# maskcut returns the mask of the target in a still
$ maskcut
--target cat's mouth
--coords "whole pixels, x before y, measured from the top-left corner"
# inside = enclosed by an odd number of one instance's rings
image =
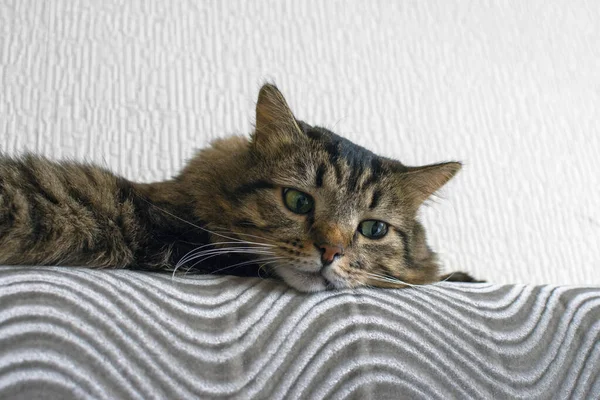
[[[325,267],[320,273],[320,274],[326,283],[328,287],[334,289],[343,289],[349,287],[348,283],[341,277],[336,274],[330,267]]]
[[[326,273],[329,269],[310,272],[304,271],[300,269],[292,267],[286,268],[278,268],[273,271],[289,285],[302,292],[317,292],[329,289],[343,289],[351,287],[347,282],[332,271]]]

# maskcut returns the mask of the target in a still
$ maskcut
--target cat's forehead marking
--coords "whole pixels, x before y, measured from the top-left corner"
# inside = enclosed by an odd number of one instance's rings
[[[328,163],[319,163],[315,171],[315,187],[323,187],[324,176],[329,168],[333,170],[337,186],[345,188],[347,193],[363,192],[368,190],[379,181],[384,171],[383,163],[380,157],[369,150],[350,141],[324,128],[318,127],[313,127],[301,122],[300,125],[307,136],[319,143],[326,154]],[[373,207],[377,205],[377,198]]]
[[[339,161],[340,158],[345,159],[348,163],[353,165],[360,163],[368,164],[373,158],[377,158],[379,157],[369,150],[346,139],[322,127],[311,127],[303,123],[302,126],[306,135],[312,139],[322,143],[326,151],[328,152],[331,162]]]
[[[378,189],[375,189],[373,192],[369,206],[369,209],[372,210],[376,208],[380,201],[382,195],[382,191]]]
[[[315,175],[315,185],[318,189],[319,188],[323,186],[323,183],[324,175],[326,171],[326,166],[322,163],[321,162],[317,168]]]

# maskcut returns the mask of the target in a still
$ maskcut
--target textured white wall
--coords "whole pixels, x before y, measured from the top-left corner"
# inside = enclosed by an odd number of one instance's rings
[[[373,150],[414,164],[459,158],[467,166],[443,194],[445,198],[423,211],[433,246],[441,252],[448,269],[461,268],[496,282],[600,283],[600,137],[600,1],[537,0],[505,2],[441,1],[211,1],[46,1],[0,0],[0,148],[11,153],[27,149],[57,158],[88,159],[107,166],[131,179],[157,180],[174,174],[195,149],[221,135],[250,132],[256,91],[265,79],[279,84],[299,118],[328,127]]]

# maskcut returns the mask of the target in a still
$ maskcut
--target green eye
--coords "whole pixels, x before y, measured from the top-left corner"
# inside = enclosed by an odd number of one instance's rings
[[[358,228],[359,232],[366,237],[373,239],[379,239],[383,237],[387,234],[388,229],[388,225],[382,221],[374,220],[367,220],[362,222],[361,222]]]
[[[314,205],[314,201],[312,197],[307,194],[294,189],[284,188],[283,191],[283,196],[286,207],[291,211],[298,214],[306,214],[312,210]]]

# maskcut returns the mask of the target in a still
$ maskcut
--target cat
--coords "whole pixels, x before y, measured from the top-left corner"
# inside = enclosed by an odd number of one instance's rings
[[[323,128],[309,125],[295,118],[281,92],[271,83],[260,88],[256,109],[256,126],[250,137],[236,136],[217,140],[197,153],[178,175],[170,180],[152,183],[134,183],[96,166],[71,162],[56,162],[31,154],[16,157],[0,156],[0,265],[54,265],[153,270],[190,270],[208,273],[265,274],[279,278],[298,291],[308,292],[364,286],[398,288],[447,280],[475,281],[463,272],[440,277],[436,254],[427,246],[424,228],[415,218],[422,203],[455,175],[462,167],[457,161],[409,168],[398,161],[379,156]]]

